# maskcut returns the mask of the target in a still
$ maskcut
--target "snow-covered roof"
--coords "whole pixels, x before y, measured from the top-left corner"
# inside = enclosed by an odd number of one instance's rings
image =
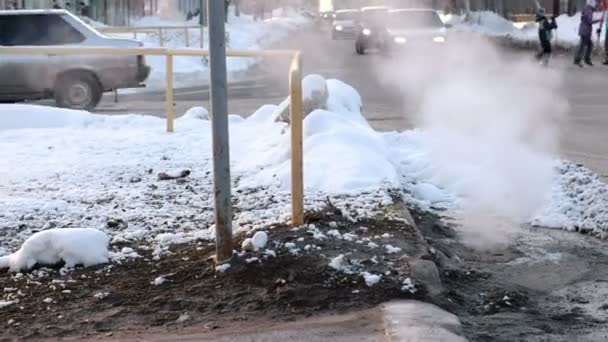
[[[64,14],[68,13],[68,11],[61,9],[37,9],[35,10],[0,10],[0,15],[29,15],[50,14]]]

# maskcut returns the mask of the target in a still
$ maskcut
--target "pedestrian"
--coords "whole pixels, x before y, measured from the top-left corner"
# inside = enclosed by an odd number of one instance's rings
[[[603,65],[608,65],[608,11],[606,11],[604,19],[604,23],[605,27],[604,28],[606,33],[605,38],[604,47],[605,51],[605,58],[603,62]],[[601,29],[603,28],[600,28],[598,34],[601,34]]]
[[[550,21],[546,15],[546,10],[543,8],[539,8],[536,14],[536,21],[539,26],[539,38],[541,50],[536,55],[537,59],[541,61],[542,65],[547,66],[551,57],[552,51],[552,46],[551,42],[553,35],[553,30],[556,30],[558,27],[554,16]]]
[[[80,2],[80,8],[81,16],[84,17],[89,18],[90,16],[90,10],[89,6],[84,3],[85,2]]]
[[[587,0],[586,6],[584,8],[581,15],[581,21],[579,29],[580,42],[577,49],[574,60],[574,64],[583,67],[580,61],[584,58],[585,65],[593,66],[592,60],[591,60],[593,48],[592,34],[593,30],[593,24],[594,24],[600,21],[593,18],[593,14],[597,6],[596,0]]]
[[[53,9],[61,9],[61,7],[58,3],[57,0],[54,0],[53,3]]]

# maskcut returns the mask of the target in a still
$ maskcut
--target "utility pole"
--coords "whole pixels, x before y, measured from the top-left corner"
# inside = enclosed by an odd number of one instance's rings
[[[210,56],[211,96],[212,128],[212,136],[214,183],[216,250],[216,263],[220,264],[231,259],[233,253],[232,230],[231,185],[230,170],[229,139],[228,121],[227,92],[226,50],[225,33],[225,24],[224,20],[226,15],[224,1],[216,0],[210,0],[208,5],[209,48]]]

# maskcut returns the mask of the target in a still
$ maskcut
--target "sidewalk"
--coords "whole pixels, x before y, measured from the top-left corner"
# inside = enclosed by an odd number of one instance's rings
[[[416,301],[400,301],[387,303],[373,309],[348,314],[317,317],[284,324],[278,324],[271,322],[265,322],[254,324],[235,321],[234,325],[203,333],[196,333],[196,330],[207,329],[210,327],[191,327],[186,331],[171,333],[144,333],[136,336],[116,334],[101,340],[106,341],[152,341],[157,342],[176,341],[259,342],[282,342],[286,341],[319,342],[325,341],[340,342],[366,342],[370,341],[411,342],[463,342],[468,341],[460,333],[460,322],[457,317],[440,309],[433,305]]]

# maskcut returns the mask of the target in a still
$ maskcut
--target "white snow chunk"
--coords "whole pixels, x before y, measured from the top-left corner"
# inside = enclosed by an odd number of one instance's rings
[[[209,113],[207,109],[203,107],[192,107],[184,113],[184,115],[177,120],[209,120],[210,118]]]
[[[377,275],[367,272],[362,272],[361,274],[363,277],[367,286],[370,287],[374,286],[376,284],[380,281],[381,277],[381,275]]]
[[[108,262],[108,246],[110,239],[106,234],[96,229],[86,228],[66,228],[64,229],[51,229],[36,233],[26,240],[18,251],[8,256],[0,257],[0,269],[5,268],[9,268],[13,272],[25,271],[30,270],[35,264],[48,265],[54,265],[63,260],[65,263],[65,268],[72,268],[79,264],[87,267]]]
[[[68,289],[64,290],[63,289],[62,293],[67,294],[71,294],[72,291],[70,290],[66,290]]]
[[[389,244],[390,245],[385,245],[385,248],[388,254],[393,254],[401,252],[402,249],[398,247],[395,247]]]
[[[337,238],[341,238],[342,236],[338,230],[334,229],[327,231],[327,235],[332,236]]]
[[[264,252],[264,254],[265,256],[276,257],[276,252],[274,250],[266,249]]]
[[[342,238],[347,241],[353,241],[357,239],[358,237],[357,235],[350,233],[346,233],[344,234],[343,234]]]
[[[346,259],[344,254],[341,254],[334,258],[330,261],[329,266],[336,270],[340,272],[345,272],[343,273],[351,274],[352,272],[351,266],[348,260]]]
[[[181,314],[176,321],[178,323],[182,323],[186,321],[191,319],[191,316],[189,314],[185,313],[183,314]]]
[[[325,78],[320,75],[315,74],[311,74],[304,77],[302,81],[302,97],[305,99],[312,98],[315,93],[324,93],[327,87]]]
[[[46,298],[42,301],[45,303],[49,304],[53,302],[53,299],[51,298]]]
[[[246,259],[245,258],[246,263],[250,263],[254,262],[259,261],[259,258],[255,257],[250,258]]]
[[[380,236],[383,238],[389,238],[392,236],[388,233],[384,233],[384,234]]]
[[[289,243],[285,243],[285,247],[288,249],[294,249],[296,248],[296,244],[295,243],[287,242]]]
[[[159,286],[167,282],[167,280],[164,276],[161,276],[157,277],[150,283],[155,286]]]
[[[11,301],[0,300],[0,309],[8,306],[14,304],[14,303],[15,302]]]
[[[414,293],[417,291],[415,285],[412,280],[412,279],[408,277],[409,278],[404,279],[404,280],[402,283],[401,291],[406,292]]]
[[[105,298],[109,296],[109,292],[102,292],[94,294],[94,296],[95,298],[100,300]]]
[[[223,264],[216,266],[215,271],[216,269],[216,272],[224,273],[225,272],[231,267],[230,263],[227,263]]]
[[[374,249],[378,247],[379,247],[379,245],[373,242],[369,242],[367,245],[369,248]]]
[[[251,238],[247,238],[242,242],[241,247],[243,251],[248,251],[248,252],[256,250],[253,244],[253,240]]]
[[[266,232],[260,231],[254,234],[252,238],[252,241],[254,248],[255,251],[259,250],[265,247],[268,241],[268,236]]]

